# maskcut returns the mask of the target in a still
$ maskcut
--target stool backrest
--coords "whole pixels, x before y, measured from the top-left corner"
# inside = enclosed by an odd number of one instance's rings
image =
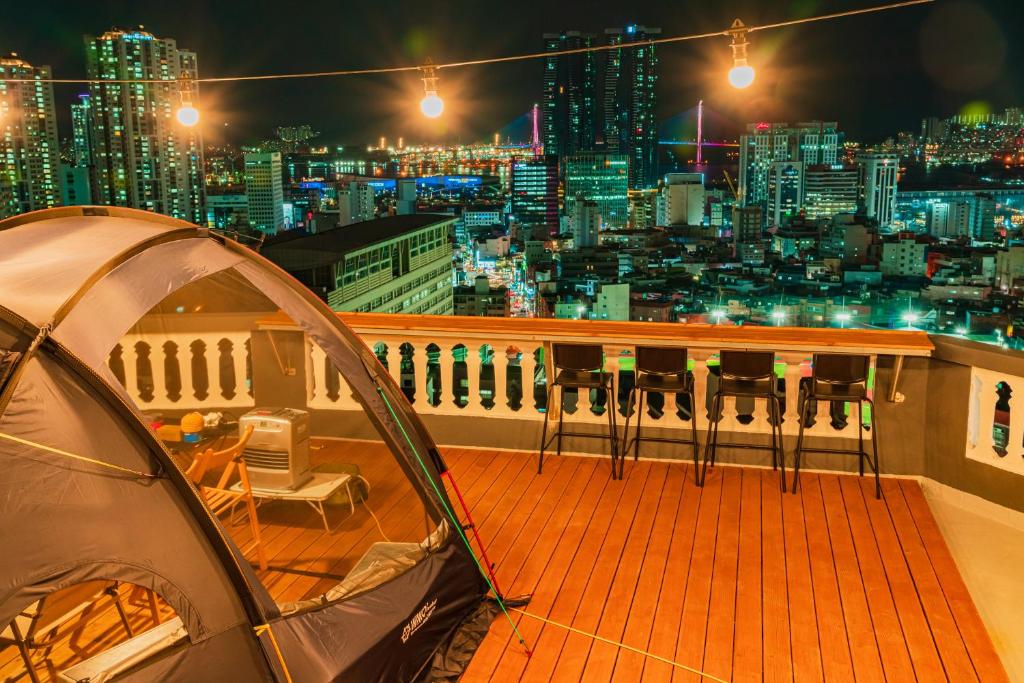
[[[603,365],[603,346],[595,344],[553,344],[553,363],[556,369],[575,371],[596,371],[601,369]]]
[[[775,353],[771,351],[758,352],[724,350],[720,351],[720,370],[722,378],[745,381],[763,380],[774,376],[774,363]]]
[[[637,346],[636,351],[636,371],[644,373],[658,375],[678,375],[687,372],[687,352],[686,348],[662,347],[651,347]]]
[[[813,358],[813,376],[816,381],[832,384],[853,384],[866,383],[869,369],[869,357],[864,355],[842,354],[815,354]]]

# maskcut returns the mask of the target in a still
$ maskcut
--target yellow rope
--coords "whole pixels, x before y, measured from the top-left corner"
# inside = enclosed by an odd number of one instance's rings
[[[598,641],[612,645],[673,666],[695,674],[718,683],[729,683],[720,678],[653,653],[602,637],[531,613],[521,609],[513,608],[512,611],[540,621]]]
[[[287,682],[292,683],[292,678],[272,630],[269,624],[264,624],[253,627],[257,636],[261,636],[264,632],[268,634],[274,650],[280,664],[282,668]]]
[[[134,470],[129,468],[80,455],[25,439],[6,433],[0,432],[0,439],[4,439],[9,441],[41,450],[68,458],[104,467],[143,478],[155,478],[159,475]]]

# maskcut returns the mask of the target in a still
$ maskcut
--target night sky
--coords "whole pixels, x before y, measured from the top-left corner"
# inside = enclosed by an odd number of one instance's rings
[[[0,52],[15,51],[32,63],[52,65],[56,77],[85,76],[83,34],[136,25],[198,53],[201,76],[338,69],[423,63],[428,56],[441,62],[542,50],[541,33],[572,29],[602,34],[604,29],[634,23],[660,27],[667,36],[723,29],[737,16],[750,25],[880,4],[883,0],[675,0],[664,2],[518,0],[507,2],[389,0],[385,2],[254,0],[177,0],[173,2],[54,1],[21,3],[0,22]],[[747,91],[733,91],[724,83],[730,53],[726,37],[660,47],[659,117],[666,135],[692,137],[693,111],[699,98],[705,99],[707,138],[734,136],[745,121],[835,119],[851,137],[871,142],[904,130],[918,130],[920,117],[1024,105],[1024,42],[1012,38],[1024,19],[1022,0],[938,0],[935,4],[805,26],[751,34],[751,62],[758,70],[758,82]],[[442,123],[426,124],[415,108],[423,88],[414,73],[283,82],[202,86],[206,142],[248,142],[271,136],[274,126],[307,123],[322,131],[323,142],[356,144],[404,134],[407,141],[475,141],[499,131],[517,136],[525,130],[523,115],[540,97],[541,60],[442,71],[440,87],[448,108]],[[62,137],[68,133],[66,108],[82,86],[56,86]]]

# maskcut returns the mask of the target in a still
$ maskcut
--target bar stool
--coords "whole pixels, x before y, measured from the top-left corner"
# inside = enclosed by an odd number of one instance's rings
[[[612,464],[612,479],[616,478],[615,464],[618,456],[618,437],[615,417],[616,403],[614,374],[602,371],[604,357],[602,345],[562,344],[552,344],[555,377],[548,390],[547,403],[542,430],[538,466],[538,475],[542,472],[544,451],[557,438],[557,454],[561,455],[562,436],[609,439]],[[550,438],[546,438],[549,415],[554,405],[553,398],[556,387],[560,387],[559,398],[560,404],[567,389],[587,390],[602,389],[606,392],[606,407],[609,423],[609,435],[580,432],[568,432],[563,429],[564,409],[559,405],[558,429]]]
[[[623,476],[624,461],[632,444],[634,451],[634,460],[638,459],[640,441],[689,444],[692,448],[696,484],[701,485],[699,473],[699,447],[697,439],[694,379],[687,366],[688,354],[686,348],[636,347],[635,365],[636,377],[627,405],[633,407],[635,396],[640,395],[636,407],[638,417],[635,434],[630,440],[629,435],[630,412],[627,416],[624,429],[624,444],[621,452],[619,478]],[[641,427],[645,398],[649,392],[661,393],[688,394],[691,410],[691,439],[641,436]]]
[[[831,453],[857,455],[859,460],[859,474],[863,477],[865,460],[871,467],[875,475],[876,499],[881,498],[876,412],[873,402],[867,395],[870,360],[868,356],[845,354],[814,354],[811,381],[806,384],[800,414],[800,423],[795,452],[792,492],[797,492],[801,456],[803,452]],[[858,449],[803,448],[804,429],[818,400],[857,403],[857,417]],[[873,458],[868,456],[864,448],[864,427],[862,419],[864,403],[870,407],[870,426]]]
[[[713,397],[711,415],[712,424],[709,425],[700,480],[703,485],[709,460],[714,467],[718,437],[718,429],[725,397],[765,398],[767,402],[772,432],[771,447],[745,443],[721,443],[728,447],[771,450],[773,469],[781,468],[780,484],[782,491],[786,491],[784,454],[781,427],[782,407],[776,388],[776,378],[774,370],[774,352],[754,352],[722,350],[720,354],[720,385]]]

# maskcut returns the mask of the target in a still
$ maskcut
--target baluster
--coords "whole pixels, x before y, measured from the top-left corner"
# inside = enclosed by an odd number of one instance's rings
[[[308,401],[310,406],[326,408],[331,406],[332,400],[326,396],[326,376],[325,361],[326,355],[320,347],[307,337],[307,370],[305,374],[306,380]]]
[[[471,342],[467,344],[466,358],[467,380],[468,404],[464,410],[471,414],[480,415],[489,414],[489,411],[485,410],[481,404],[480,389],[480,375],[481,369],[480,344]]]
[[[783,357],[786,362],[785,379],[786,395],[783,402],[783,434],[788,435],[797,435],[799,428],[799,413],[800,381],[803,375],[803,358],[789,355]]]
[[[515,413],[508,405],[508,370],[510,345],[506,342],[499,342],[494,345],[493,365],[494,369],[494,406],[490,412],[495,415],[512,417]]]
[[[136,347],[137,337],[133,336],[130,337],[126,336],[121,343],[123,355],[123,360],[125,380],[125,389],[128,394],[138,406],[142,406],[143,403],[140,398],[140,393],[138,389],[137,358],[138,350]]]
[[[430,402],[431,397],[427,385],[427,368],[428,360],[426,348],[429,342],[423,339],[417,339],[409,343],[413,345],[413,365],[415,376],[415,400],[416,410],[423,413],[435,412],[436,408]]]

